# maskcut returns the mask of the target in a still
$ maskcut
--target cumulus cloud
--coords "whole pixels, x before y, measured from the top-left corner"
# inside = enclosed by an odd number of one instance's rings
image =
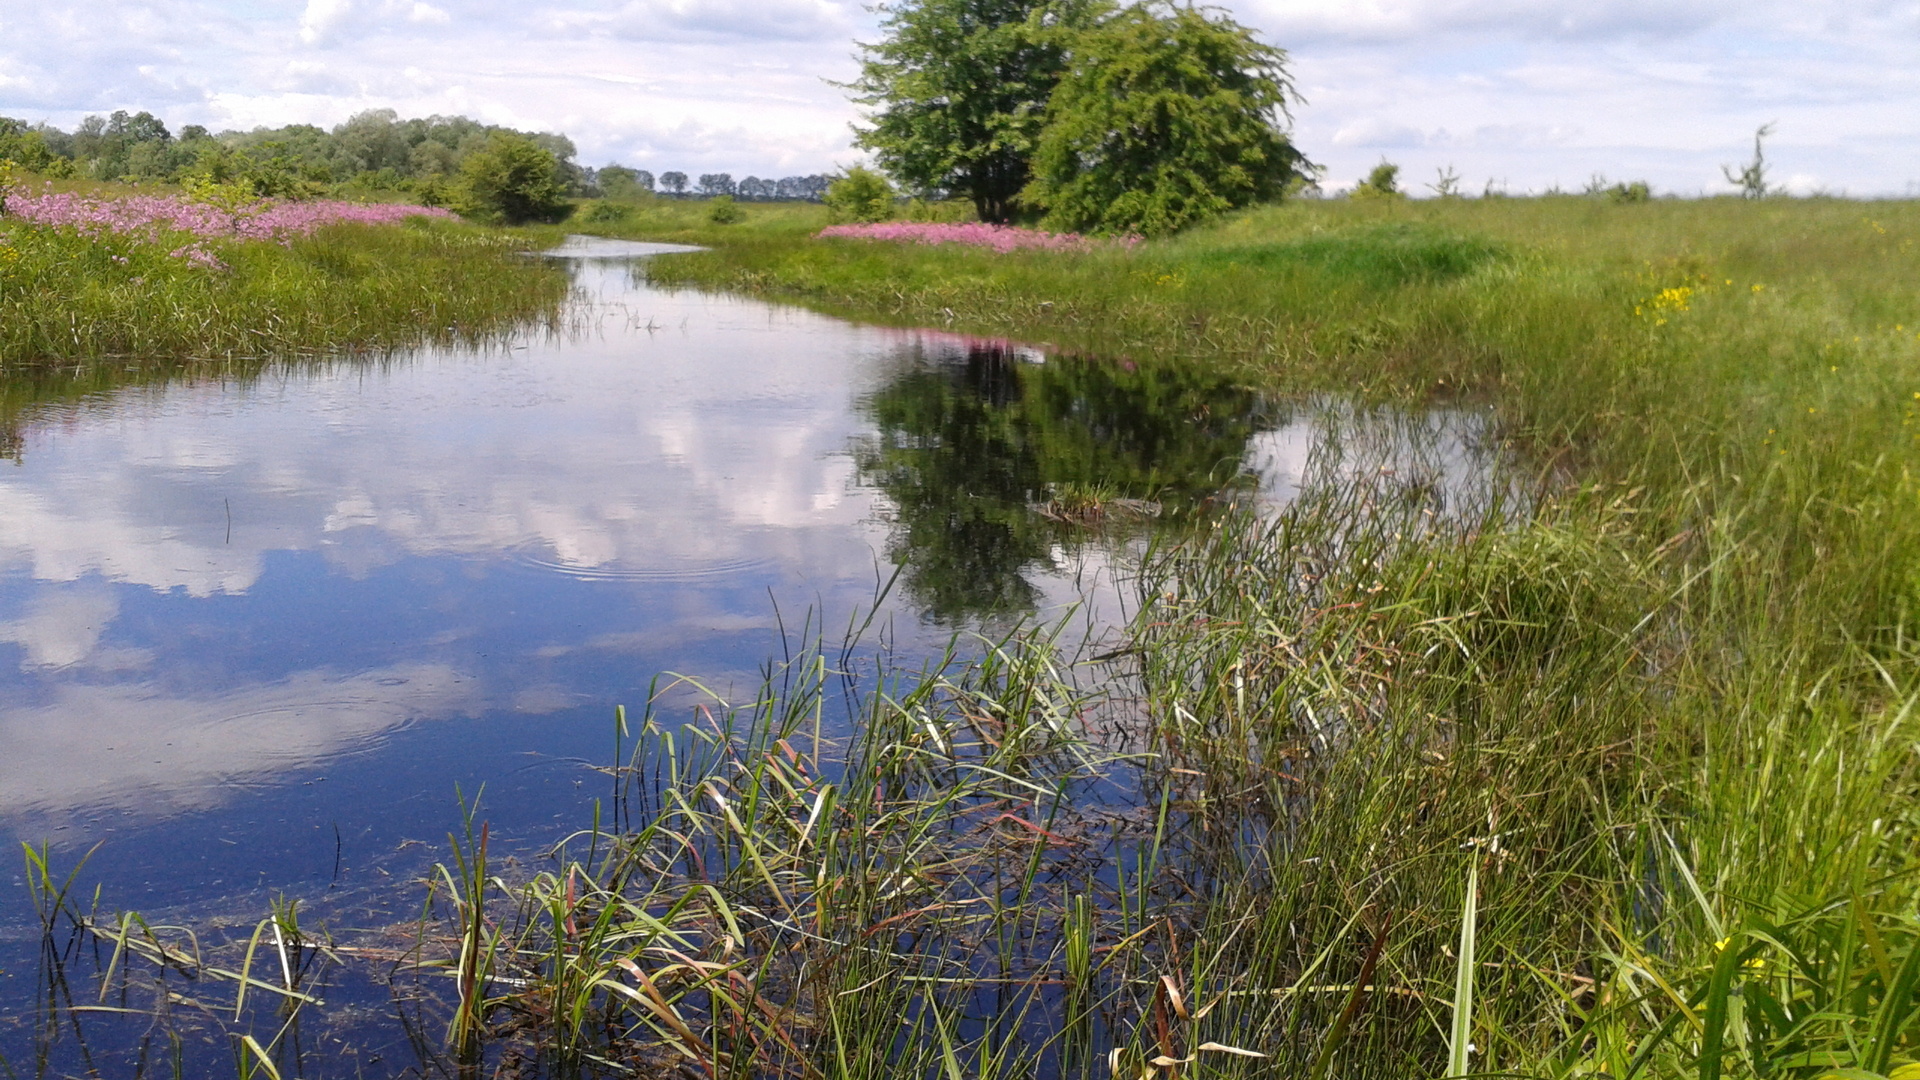
[[[1250,0],[1235,6],[1242,18],[1265,26],[1284,39],[1300,41],[1331,39],[1366,42],[1397,42],[1443,35],[1495,35],[1583,40],[1629,37],[1669,37],[1696,32],[1740,16],[1749,16],[1765,4],[1736,4],[1718,0],[1425,0],[1360,0],[1351,3],[1322,0]]]
[[[22,669],[27,670],[70,667],[95,656],[103,633],[119,612],[119,601],[112,591],[97,587],[84,589],[62,589],[46,591],[34,597],[18,620],[0,624],[0,641],[15,643],[23,647]]]

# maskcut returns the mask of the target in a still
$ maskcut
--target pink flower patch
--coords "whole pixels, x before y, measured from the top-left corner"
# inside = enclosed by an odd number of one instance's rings
[[[36,195],[17,191],[6,200],[6,215],[38,224],[71,227],[87,235],[124,234],[151,236],[160,231],[187,232],[203,238],[229,238],[285,241],[333,223],[391,224],[412,216],[457,219],[445,209],[393,204],[366,204],[326,200],[307,202],[268,201],[236,213],[176,196],[133,196],[114,200],[48,191]]]

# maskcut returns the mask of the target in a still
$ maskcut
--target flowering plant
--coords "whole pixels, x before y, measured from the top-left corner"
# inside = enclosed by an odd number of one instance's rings
[[[411,216],[455,218],[448,210],[407,205],[358,203],[324,200],[308,202],[265,201],[241,214],[215,200],[160,196],[134,196],[116,199],[87,197],[76,193],[45,190],[37,194],[16,192],[0,206],[8,215],[41,225],[72,227],[86,235],[137,234],[153,237],[160,231],[188,232],[202,239],[226,237],[284,242],[333,223],[392,224]]]
[[[1085,251],[1111,242],[1132,246],[1141,242],[1138,236],[1130,236],[1108,242],[1070,233],[1056,233],[983,223],[948,224],[930,223],[884,222],[873,224],[851,224],[828,227],[817,235],[821,238],[847,238],[925,244],[956,244],[986,248],[1003,253],[1024,249],[1060,251]]]

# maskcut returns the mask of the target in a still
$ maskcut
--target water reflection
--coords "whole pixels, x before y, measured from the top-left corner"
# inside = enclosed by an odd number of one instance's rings
[[[889,551],[914,595],[935,618],[947,620],[1030,610],[1038,594],[1033,575],[1059,568],[1057,553],[1086,542],[1090,518],[1106,523],[1164,515],[1181,517],[1223,490],[1255,481],[1245,467],[1250,439],[1272,424],[1257,394],[1198,367],[1133,363],[1064,356],[1050,358],[1006,343],[923,342],[886,384],[863,399],[863,409],[878,430],[855,448],[860,480],[884,493],[893,509]]]
[[[739,298],[664,292],[590,245],[573,270],[580,304],[565,333],[531,332],[486,348],[430,348],[402,357],[262,368],[226,378],[129,371],[81,396],[24,382],[1,387],[14,462],[0,473],[0,826],[19,839],[118,837],[96,865],[139,886],[118,902],[144,907],[187,902],[222,881],[309,881],[320,861],[285,837],[329,825],[379,851],[445,835],[456,785],[489,787],[495,830],[540,839],[591,812],[572,761],[605,759],[613,703],[640,704],[656,671],[694,674],[719,689],[750,686],[781,645],[774,607],[843,620],[866,605],[897,563],[906,582],[879,620],[907,661],[942,642],[950,625],[1087,601],[1090,625],[1120,618],[1126,546],[1153,522],[1179,522],[1225,489],[1256,490],[1283,500],[1295,486],[1377,468],[1365,432],[1396,429],[1336,408],[1284,409],[1201,369],[1043,355],[1009,344],[885,330]]]

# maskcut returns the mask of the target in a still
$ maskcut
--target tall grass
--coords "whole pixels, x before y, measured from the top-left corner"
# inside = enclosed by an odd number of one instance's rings
[[[85,233],[0,218],[0,371],[11,377],[30,367],[115,360],[146,364],[232,362],[293,355],[396,348],[426,341],[472,341],[529,318],[553,315],[567,294],[565,269],[522,257],[527,238],[418,219],[396,226],[330,226],[283,244],[261,241],[207,241],[225,267],[215,269],[169,253],[171,241]]]

